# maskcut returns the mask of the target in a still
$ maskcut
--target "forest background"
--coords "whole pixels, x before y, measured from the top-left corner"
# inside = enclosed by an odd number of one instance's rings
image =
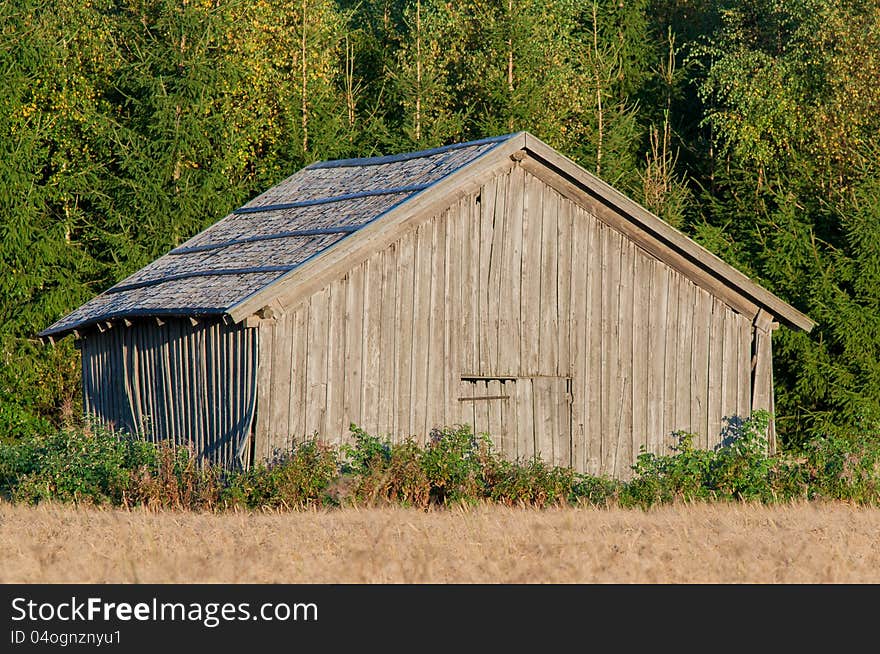
[[[817,436],[880,439],[880,6],[874,0],[361,0],[94,0],[5,0],[0,7],[0,436],[12,440],[55,429],[80,413],[78,356],[69,338],[50,348],[34,336],[57,318],[193,235],[266,188],[315,160],[389,154],[528,129],[818,321],[810,335],[781,328],[774,339],[777,424],[783,446],[793,448]]]

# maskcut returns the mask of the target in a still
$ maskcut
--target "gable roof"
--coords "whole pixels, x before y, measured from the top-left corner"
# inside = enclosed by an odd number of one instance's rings
[[[631,236],[664,261],[675,257],[680,271],[689,276],[707,276],[710,285],[741,301],[753,315],[761,307],[789,325],[809,331],[816,323],[619,192],[528,133],[523,132],[400,155],[319,162],[302,169],[163,256],[79,307],[40,333],[41,337],[56,337],[106,321],[130,317],[226,315],[237,322],[270,303],[280,293],[296,287],[323,270],[353,264],[352,254],[369,248],[387,229],[452,198],[513,158],[529,165],[527,169],[548,181],[560,191],[593,203],[592,210]]]

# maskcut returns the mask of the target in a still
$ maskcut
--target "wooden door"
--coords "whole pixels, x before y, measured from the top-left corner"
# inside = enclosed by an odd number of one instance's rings
[[[462,422],[471,425],[476,434],[487,433],[496,449],[504,458],[527,460],[537,455],[548,464],[571,467],[571,379],[565,377],[536,376],[532,377],[462,377],[460,396]]]

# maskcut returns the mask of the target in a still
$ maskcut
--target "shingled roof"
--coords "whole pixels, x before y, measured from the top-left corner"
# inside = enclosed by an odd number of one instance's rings
[[[304,168],[160,258],[79,307],[39,334],[48,339],[115,319],[154,316],[225,316],[237,322],[268,304],[286,288],[305,290],[315,274],[349,264],[351,253],[374,246],[377,234],[462,191],[474,180],[513,159],[522,160],[534,174],[556,176],[558,182],[589,200],[600,214],[650,252],[722,297],[751,317],[762,307],[790,326],[809,331],[815,322],[650,212],[530,134],[523,132],[399,155],[320,162]],[[344,241],[358,245],[334,247]]]
[[[295,268],[470,163],[514,135],[508,135],[400,155],[319,162],[302,169],[147,266],[108,289],[41,332],[40,336],[57,336],[107,320],[143,316],[184,316],[221,315],[259,290],[264,289]]]

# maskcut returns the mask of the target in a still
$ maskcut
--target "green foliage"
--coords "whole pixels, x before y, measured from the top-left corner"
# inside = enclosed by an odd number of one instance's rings
[[[576,474],[569,468],[550,466],[538,458],[533,458],[525,461],[511,462],[500,459],[493,459],[487,463],[483,472],[488,499],[507,505],[543,507],[574,502],[583,497],[588,501],[599,504],[601,500],[596,494],[596,488],[588,488],[588,480],[597,479]]]
[[[473,501],[482,495],[481,470],[492,446],[491,442],[486,435],[474,435],[470,427],[465,425],[432,431],[422,457],[422,464],[431,486],[431,498],[440,504]]]
[[[676,500],[696,500],[717,499],[770,501],[774,496],[773,479],[774,459],[769,456],[765,434],[769,423],[769,413],[760,410],[754,416],[741,422],[730,419],[722,445],[713,451],[693,448],[694,434],[678,432],[678,445],[673,447],[674,455],[657,455],[643,450],[633,467],[634,475],[623,494],[622,501],[643,506]]]
[[[267,464],[259,464],[244,472],[230,475],[220,499],[227,504],[254,509],[292,509],[323,505],[329,501],[328,488],[338,475],[337,455],[335,451],[316,440],[309,440],[297,445],[289,452],[277,453],[273,460]]]
[[[846,438],[831,435],[811,439],[800,455],[769,455],[765,436],[770,414],[760,410],[754,416],[741,422],[731,422],[721,446],[711,451],[692,448],[693,435],[682,433],[672,455],[659,455],[643,452],[633,467],[634,476],[621,490],[619,501],[625,506],[650,506],[657,503],[703,500],[783,502],[801,499],[845,500],[869,504],[880,503],[880,444],[875,433],[866,438]]]
[[[435,430],[424,447],[411,439],[392,444],[352,425],[352,442],[337,450],[314,438],[296,445],[290,451],[277,453],[273,460],[242,471],[222,471],[197,460],[190,447],[169,442],[151,443],[97,429],[61,429],[48,435],[24,437],[0,443],[0,494],[13,501],[31,503],[54,501],[199,511],[246,510],[299,510],[318,507],[391,505],[428,508],[487,502],[526,507],[571,506],[575,505],[641,507],[680,501],[737,501],[784,502],[801,499],[846,501],[880,506],[880,440],[877,433],[815,437],[797,454],[768,455],[765,435],[768,423],[767,412],[759,412],[749,420],[730,422],[722,445],[711,451],[693,448],[693,436],[682,432],[671,454],[641,453],[627,482],[575,472],[569,468],[550,465],[538,458],[509,462],[493,451],[488,435],[475,436],[467,425]]]
[[[93,430],[62,429],[52,433],[0,444],[0,492],[10,495],[16,501],[34,503],[44,500],[123,504],[134,471],[142,467],[155,467],[157,462],[154,448],[142,441],[119,437],[97,427]]]

